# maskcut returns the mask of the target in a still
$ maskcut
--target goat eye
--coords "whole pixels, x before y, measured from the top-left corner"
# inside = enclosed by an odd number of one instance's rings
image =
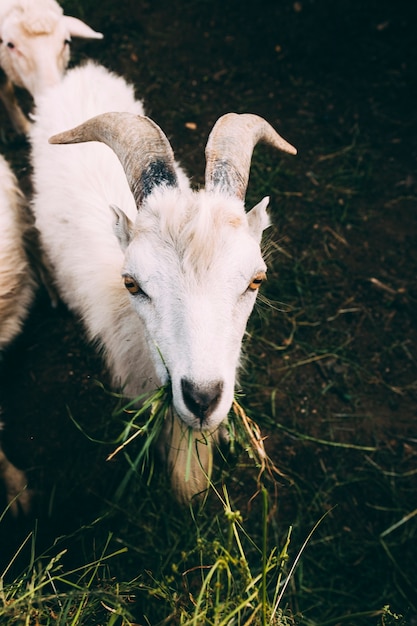
[[[127,290],[133,295],[137,295],[139,294],[146,295],[144,291],[143,291],[138,283],[133,277],[129,275],[126,275],[122,278],[124,278],[124,283]]]
[[[258,272],[252,279],[248,287],[249,291],[256,291],[260,287],[262,283],[266,278],[266,273],[262,271],[263,272]]]
[[[13,49],[15,48],[15,44],[11,42],[9,42],[6,44],[9,49]]]

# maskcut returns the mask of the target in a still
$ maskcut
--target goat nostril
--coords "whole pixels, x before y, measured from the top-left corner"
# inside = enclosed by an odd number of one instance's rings
[[[189,410],[199,419],[201,423],[210,415],[219,403],[223,389],[223,381],[215,381],[202,385],[193,382],[185,378],[181,379],[181,385],[184,402]]]

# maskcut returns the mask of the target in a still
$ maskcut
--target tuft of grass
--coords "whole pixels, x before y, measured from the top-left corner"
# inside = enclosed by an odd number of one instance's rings
[[[154,467],[152,449],[160,437],[164,424],[171,411],[172,399],[169,386],[164,386],[159,388],[153,393],[144,397],[136,398],[116,411],[115,417],[124,416],[124,427],[116,442],[117,446],[113,452],[108,455],[107,460],[113,460],[118,453],[123,452],[129,468],[115,493],[116,502],[121,499],[131,479],[138,474],[144,475],[146,470],[150,481]],[[142,438],[141,445],[135,449],[134,455],[130,453],[129,445],[133,443],[137,438]],[[139,401],[142,405],[137,408]]]
[[[35,558],[36,535],[32,532],[24,541],[19,551],[23,548],[26,543],[32,541],[31,558],[27,568],[11,582],[6,583],[7,573],[13,563],[14,558],[0,575],[0,620],[2,624],[25,626],[40,625],[45,626],[60,624],[71,626],[78,626],[90,624],[101,624],[109,626],[129,626],[132,622],[129,606],[129,595],[128,586],[115,582],[108,574],[108,561],[116,558],[126,551],[125,547],[109,554],[105,553],[112,537],[109,537],[101,554],[96,560],[70,570],[65,570],[63,563],[67,550],[62,550],[51,556],[45,555]]]
[[[262,489],[262,529],[261,545],[255,545],[244,529],[240,512],[232,508],[226,487],[222,496],[218,493],[222,504],[227,527],[225,541],[221,543],[216,539],[210,543],[202,540],[196,546],[200,565],[184,570],[183,575],[189,602],[183,606],[179,621],[184,626],[198,626],[204,623],[221,626],[236,624],[259,626],[290,626],[295,623],[291,612],[280,606],[291,572],[287,575],[288,552],[291,530],[290,528],[282,549],[278,552],[276,547],[268,553],[268,499],[266,490]],[[256,567],[252,566],[245,550],[245,543],[248,539],[256,549],[259,559]],[[197,574],[199,582],[194,592],[190,582]]]
[[[241,404],[234,400],[232,407],[232,411],[227,423],[227,428],[229,433],[232,450],[235,450],[236,445],[245,451],[248,456],[259,470],[257,479],[258,485],[262,485],[262,479],[266,476],[275,481],[278,476],[283,476],[283,474],[276,466],[266,451],[264,443],[265,439],[262,435],[260,426],[248,416]]]

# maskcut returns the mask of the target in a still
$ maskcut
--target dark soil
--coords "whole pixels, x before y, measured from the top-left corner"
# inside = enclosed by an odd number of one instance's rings
[[[246,366],[241,381],[247,409],[262,422],[270,455],[305,493],[303,502],[316,519],[337,503],[339,508],[330,527],[352,533],[351,552],[340,554],[334,588],[345,577],[359,596],[365,586],[384,585],[387,564],[366,542],[393,522],[386,512],[396,510],[395,520],[416,509],[416,434],[417,168],[415,2],[320,0],[285,1],[189,0],[151,2],[127,0],[78,3],[66,1],[66,13],[78,15],[106,35],[103,42],[73,42],[73,64],[91,56],[132,81],[149,114],[166,132],[178,157],[197,185],[203,182],[205,141],[214,123],[225,111],[250,112],[263,116],[299,149],[298,157],[281,157],[265,146],[256,149],[253,161],[254,185],[248,185],[248,205],[270,194],[275,246],[265,295],[284,306],[262,309],[250,319]],[[2,359],[3,447],[15,464],[26,470],[35,497],[33,513],[45,542],[90,522],[124,469],[104,461],[112,445],[98,445],[77,428],[70,416],[92,436],[109,441],[119,431],[112,414],[115,403],[95,381],[108,382],[100,358],[85,340],[82,327],[62,305],[52,309],[47,295],[42,289],[23,333]],[[16,139],[1,108],[1,148],[29,193],[28,147]],[[410,475],[393,501],[371,472],[375,464],[384,471]],[[291,522],[303,506],[285,480],[278,507],[282,522]],[[1,539],[13,551],[23,530],[32,524],[31,519],[5,524]],[[415,616],[410,590],[417,584],[415,575],[400,588],[397,610]],[[404,563],[417,556],[415,524],[396,559]],[[367,453],[320,444],[316,440],[374,448]],[[314,492],[334,477],[328,500],[314,501]],[[368,609],[380,606],[376,588]]]

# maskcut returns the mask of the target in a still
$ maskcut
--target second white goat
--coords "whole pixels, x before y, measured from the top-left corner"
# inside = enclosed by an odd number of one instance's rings
[[[25,199],[19,187],[15,176],[6,160],[0,154],[0,362],[2,358],[2,353],[16,339],[22,328],[34,298],[36,286],[35,279],[28,260],[25,243],[26,236],[29,228],[24,211]],[[17,468],[8,460],[0,446],[0,476],[5,486],[7,497],[13,512],[18,513],[18,503],[23,510],[28,511],[30,497],[29,492],[25,490],[26,478],[23,472]]]
[[[103,35],[93,30],[79,19],[65,15],[56,0],[1,0],[0,7],[0,95],[16,131],[22,134],[28,134],[30,124],[17,102],[12,84],[27,89],[34,99],[47,88],[59,82],[69,62],[71,37],[76,37],[100,39]]]
[[[186,501],[206,487],[209,468],[208,448],[232,406],[243,335],[266,269],[260,247],[262,232],[269,223],[266,198],[246,213],[244,203],[253,148],[258,141],[265,141],[290,154],[297,152],[263,119],[252,114],[221,116],[210,134],[206,149],[206,189],[193,191],[176,163],[168,139],[155,123],[143,115],[142,104],[134,99],[132,86],[92,63],[69,71],[62,82],[39,99],[31,135],[35,193],[33,206],[42,244],[52,266],[58,291],[70,309],[82,319],[90,338],[101,347],[114,381],[132,399],[163,384],[171,384],[175,419],[165,430],[163,444],[166,448],[173,486],[179,498]],[[190,432],[195,445],[189,478],[185,480]],[[58,146],[47,143],[51,134],[82,124],[51,139],[51,143],[96,142],[86,145]]]

